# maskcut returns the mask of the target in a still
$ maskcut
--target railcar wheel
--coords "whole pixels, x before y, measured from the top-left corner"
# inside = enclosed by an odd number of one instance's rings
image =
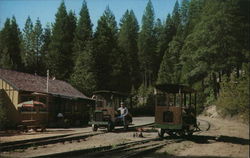
[[[191,131],[187,131],[187,136],[192,136],[193,134],[193,132]]]
[[[177,136],[184,137],[186,136],[186,132],[184,131],[179,131],[177,134],[179,135]]]
[[[98,126],[96,124],[92,124],[92,131],[97,131],[98,130]]]
[[[158,136],[161,138],[163,138],[165,133],[165,130],[160,128],[159,130],[158,128]]]
[[[169,132],[171,131],[167,132],[168,135],[172,137],[176,137],[177,135],[177,133],[175,132]]]

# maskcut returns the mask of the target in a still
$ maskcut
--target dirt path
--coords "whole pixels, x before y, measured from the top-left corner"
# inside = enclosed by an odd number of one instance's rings
[[[179,143],[174,143],[166,146],[158,150],[154,153],[149,154],[144,156],[145,158],[156,157],[160,158],[173,157],[180,157],[211,158],[220,157],[224,158],[231,157],[237,157],[245,158],[249,157],[249,126],[235,121],[224,120],[219,118],[214,118],[202,116],[198,119],[209,121],[211,123],[211,127],[209,131],[194,134],[194,136],[187,140],[185,140]],[[54,144],[38,147],[34,146],[29,148],[25,150],[18,150],[10,152],[6,152],[0,153],[0,157],[29,157],[41,155],[61,152],[75,150],[83,149],[100,146],[111,145],[132,141],[158,137],[157,136],[157,132],[151,130],[150,132],[143,132],[144,138],[134,137],[135,131],[125,132],[121,131],[113,132],[94,136],[83,140],[70,142],[60,143]],[[57,132],[61,134],[65,132]]]
[[[206,120],[211,123],[211,127],[209,131],[204,132],[196,134],[192,138],[192,140],[188,140],[178,143],[172,144],[163,148],[159,150],[154,154],[153,154],[148,157],[167,157],[165,156],[172,157],[207,157],[211,158],[216,157],[234,157],[249,158],[249,126],[235,121],[224,120],[219,118],[213,118],[202,116],[198,119]]]

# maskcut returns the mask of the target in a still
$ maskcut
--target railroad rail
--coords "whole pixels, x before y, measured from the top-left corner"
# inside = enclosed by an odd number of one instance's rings
[[[1,152],[5,151],[9,151],[19,149],[25,149],[29,147],[36,146],[40,146],[45,145],[58,143],[67,141],[71,141],[78,140],[97,135],[103,134],[107,131],[101,131],[95,132],[89,131],[91,132],[85,132],[71,133],[62,135],[39,138],[24,140],[9,142],[0,143],[0,150]],[[149,126],[153,124],[154,123],[149,124],[141,125],[129,127],[130,130],[136,128],[145,126]],[[116,131],[123,130],[123,128],[117,128]]]
[[[101,158],[109,157],[113,158],[114,157],[124,158],[137,157],[144,154],[154,151],[162,147],[171,143],[175,143],[184,139],[165,140],[162,140],[158,138],[156,138],[154,139],[148,140],[135,142],[127,144],[121,145],[117,145],[117,147],[115,147],[109,150],[105,151],[98,152],[91,154],[87,154],[86,157],[103,157]],[[82,154],[81,156],[83,156]]]
[[[1,143],[0,149],[1,153],[3,151],[7,151],[19,149],[24,149],[33,146],[38,146],[51,144],[63,142],[67,141],[71,141],[75,140],[84,139],[88,137],[96,135],[102,134],[105,132],[87,132],[83,133],[78,133],[66,134],[64,135],[47,137],[34,139],[29,140],[25,140],[12,142]]]
[[[106,154],[109,157],[124,157],[122,158],[134,157],[147,152],[153,151],[166,145],[170,143],[174,143],[185,140],[179,137],[172,138],[174,137],[166,137],[163,140],[159,138],[148,139],[120,144],[116,144],[105,146],[90,148],[77,150],[58,153],[53,153],[55,154],[36,156],[39,157],[75,157],[75,158],[84,156],[89,157],[105,157]],[[18,141],[12,142],[0,143],[0,150],[1,152],[5,151],[9,151],[17,149],[23,149],[34,146],[41,146],[45,145],[52,144],[69,141],[78,141],[89,137],[106,133],[106,129],[102,131],[95,132],[89,131],[91,132],[85,132],[71,133],[62,135],[46,137],[29,140]],[[209,122],[201,120],[198,125],[205,124],[206,128],[204,128],[201,131],[209,130],[210,126],[211,126]],[[152,126],[152,124],[148,124],[146,125],[142,125],[130,127],[130,132],[132,128],[133,129],[147,126],[148,127]],[[116,131],[123,130],[123,128],[116,128]]]
[[[147,139],[138,141],[134,141],[125,143],[112,145],[97,147],[90,148],[77,150],[65,152],[51,154],[47,155],[38,156],[35,158],[42,158],[51,157],[49,158],[58,157],[70,157],[74,158],[89,157],[110,157],[120,157],[124,158],[135,157],[144,154],[148,152],[151,152],[164,146],[171,143],[175,143],[183,140],[184,139],[179,139],[163,140],[159,138],[150,138],[152,139]]]

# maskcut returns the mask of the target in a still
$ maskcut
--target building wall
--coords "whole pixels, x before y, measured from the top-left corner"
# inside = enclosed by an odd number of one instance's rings
[[[9,84],[2,79],[0,79],[0,89],[3,89],[5,91],[9,98],[11,102],[14,106],[17,110],[17,105],[19,101],[19,92],[16,90]]]
[[[3,105],[7,113],[7,118],[9,122],[8,123],[8,127],[16,127],[16,125],[20,122],[21,118],[21,116],[19,112],[18,112],[16,107],[18,103],[18,98],[19,92],[16,90],[11,86],[3,80],[1,78],[0,80],[0,86],[1,94],[0,94],[3,99]]]

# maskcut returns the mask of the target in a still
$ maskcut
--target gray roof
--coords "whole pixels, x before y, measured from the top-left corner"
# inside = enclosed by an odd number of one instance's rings
[[[7,82],[9,84],[14,88],[17,90],[22,91],[26,91],[43,93],[47,93],[47,78],[41,76],[24,73],[11,70],[3,69],[0,68],[0,78]],[[68,83],[64,81],[60,80],[55,80],[49,79],[49,94],[62,96],[63,97],[74,98],[89,99],[91,99],[86,96],[73,87]]]

